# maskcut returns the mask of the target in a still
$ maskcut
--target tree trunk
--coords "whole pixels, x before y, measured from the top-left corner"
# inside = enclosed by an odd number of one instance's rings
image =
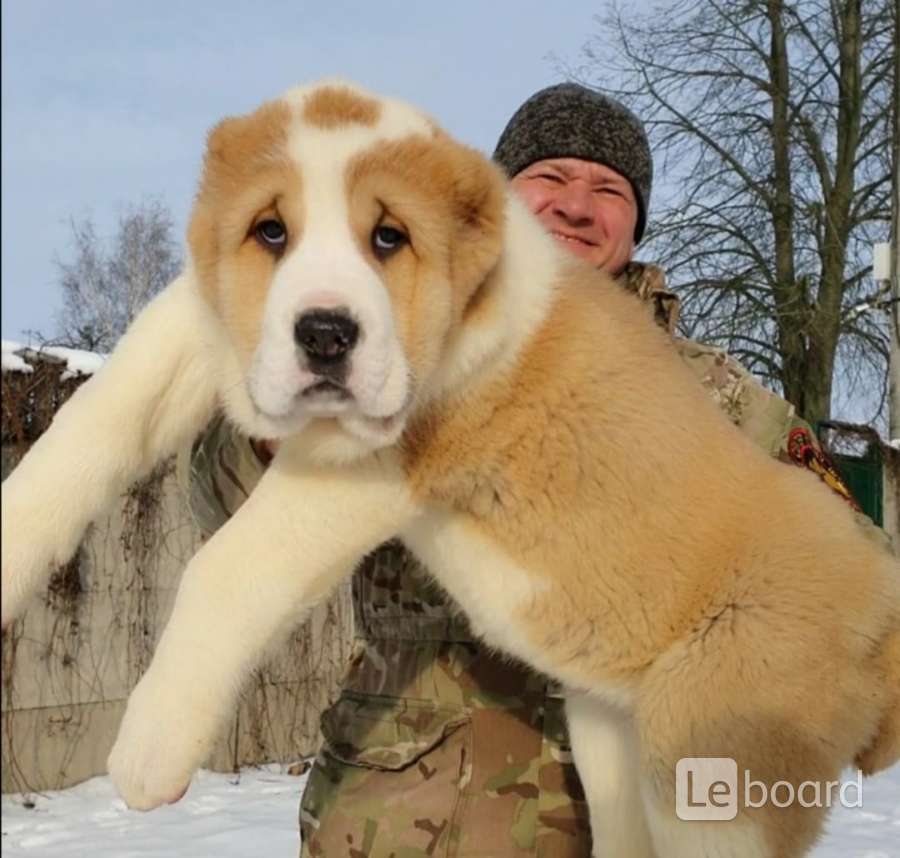
[[[771,32],[770,53],[768,62],[771,91],[772,118],[770,136],[773,158],[774,185],[769,205],[774,235],[775,273],[774,297],[779,350],[782,358],[782,382],[786,398],[802,413],[806,411],[804,400],[807,388],[806,307],[805,291],[795,277],[794,220],[790,155],[790,125],[789,114],[790,68],[783,20],[784,10],[782,0],[767,0],[767,13]]]

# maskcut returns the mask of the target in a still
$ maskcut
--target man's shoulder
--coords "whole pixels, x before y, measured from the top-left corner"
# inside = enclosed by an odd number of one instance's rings
[[[626,290],[633,293],[641,300],[652,306],[656,323],[671,334],[675,332],[680,310],[680,298],[668,288],[665,271],[659,265],[635,260],[628,263],[615,280]]]
[[[675,347],[684,361],[719,406],[735,424],[748,431],[761,446],[776,454],[783,443],[795,414],[793,406],[773,391],[769,390],[748,370],[724,349],[717,346],[675,337],[675,331],[680,313],[680,299],[669,287],[664,269],[657,264],[635,260],[629,262],[616,279],[622,287],[653,307],[657,323],[672,334]]]
[[[789,408],[793,408],[775,393],[765,388],[761,381],[723,347],[684,338],[674,338],[673,342],[678,353],[695,374],[709,387],[721,390],[731,384],[737,384],[758,391],[763,395],[777,398]]]
[[[859,512],[859,507],[836,467],[818,440],[812,428],[798,414],[792,404],[768,388],[744,366],[720,347],[689,340],[674,340],[674,345],[685,363],[726,415],[755,443],[774,457],[812,471],[834,492]]]
[[[674,344],[683,361],[731,421],[741,428],[772,455],[777,455],[783,449],[788,433],[796,418],[795,407],[773,391],[765,387],[760,380],[723,348],[687,339],[675,339]]]

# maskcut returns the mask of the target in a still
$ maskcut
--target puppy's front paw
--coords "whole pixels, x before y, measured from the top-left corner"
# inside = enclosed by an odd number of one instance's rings
[[[177,802],[187,791],[194,771],[204,762],[216,737],[208,718],[203,718],[191,705],[191,701],[176,697],[170,689],[155,690],[143,679],[132,694],[115,743],[108,759],[108,771],[121,797],[131,809],[150,810],[165,804]]]

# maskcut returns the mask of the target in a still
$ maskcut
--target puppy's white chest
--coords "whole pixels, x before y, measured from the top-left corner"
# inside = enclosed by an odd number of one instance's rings
[[[535,600],[546,596],[549,584],[526,570],[503,550],[499,543],[480,531],[475,523],[451,513],[432,511],[417,519],[414,525],[402,535],[404,541],[466,613],[474,631],[493,645],[540,667],[539,660],[528,641],[527,627],[521,619]]]

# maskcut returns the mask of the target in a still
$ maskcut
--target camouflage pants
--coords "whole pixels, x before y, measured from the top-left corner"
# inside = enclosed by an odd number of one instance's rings
[[[562,700],[542,693],[519,693],[515,697],[447,702],[438,698],[398,697],[347,690],[323,716],[322,727],[325,741],[310,776],[301,806],[302,856],[362,858],[424,858],[430,856],[521,858],[589,858],[590,834],[583,796],[567,743]],[[518,670],[485,655],[476,655],[489,670],[493,660],[507,675],[505,686],[510,689]],[[438,665],[458,657],[453,647],[444,645],[433,662]],[[465,671],[479,673],[479,666],[468,663]]]

